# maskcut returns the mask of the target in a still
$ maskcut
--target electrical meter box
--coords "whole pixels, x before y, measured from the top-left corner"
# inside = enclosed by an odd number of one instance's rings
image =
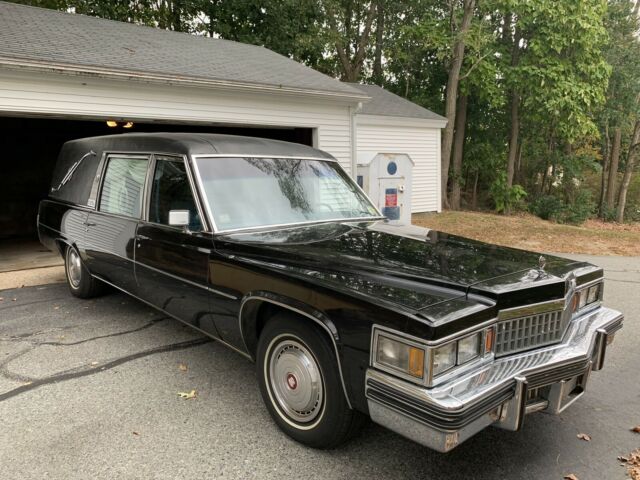
[[[382,213],[391,223],[402,225],[411,225],[411,193],[413,162],[409,155],[401,153],[360,152],[358,156],[357,181],[361,188],[366,192]]]

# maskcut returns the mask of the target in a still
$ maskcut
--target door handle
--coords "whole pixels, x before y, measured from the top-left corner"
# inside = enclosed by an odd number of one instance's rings
[[[92,222],[89,222],[87,221],[82,224],[88,227],[92,226],[96,226],[96,223]]]
[[[151,238],[144,235],[136,235],[136,238],[139,240],[151,240]]]

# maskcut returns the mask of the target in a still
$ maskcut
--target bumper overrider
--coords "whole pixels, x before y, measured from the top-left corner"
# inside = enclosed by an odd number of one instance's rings
[[[602,369],[607,347],[612,341],[615,333],[622,327],[623,317],[619,312],[602,307],[571,322],[561,343],[546,347],[501,358],[472,372],[463,375],[437,387],[429,388],[411,383],[372,368],[367,369],[365,390],[370,414],[373,421],[410,439],[438,451],[448,452],[489,425],[513,431],[521,429],[526,414],[540,411],[558,415],[584,393],[591,372]]]

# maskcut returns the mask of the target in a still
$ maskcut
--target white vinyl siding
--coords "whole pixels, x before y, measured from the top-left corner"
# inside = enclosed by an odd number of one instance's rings
[[[335,156],[348,173],[351,165],[350,104],[345,101],[335,101],[324,98],[311,98],[273,93],[251,93],[202,87],[148,84],[138,80],[108,80],[103,78],[49,73],[24,72],[0,70],[0,114],[52,115],[61,118],[101,119],[110,118],[140,121],[160,121],[168,123],[206,123],[244,126],[291,127],[314,128],[317,147]]]
[[[390,153],[404,153],[409,155],[414,163],[412,189],[412,213],[440,211],[440,142],[441,130],[439,126],[419,126],[419,121],[411,119],[406,121],[392,117],[385,119],[381,117],[376,117],[376,121],[369,121],[366,115],[357,115],[357,146],[358,152]]]

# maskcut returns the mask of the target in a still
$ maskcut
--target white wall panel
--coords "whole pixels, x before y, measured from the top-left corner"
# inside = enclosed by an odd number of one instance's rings
[[[350,170],[351,151],[349,105],[322,99],[313,99],[268,93],[264,94],[224,91],[207,88],[149,84],[136,80],[108,80],[97,77],[66,75],[56,73],[24,72],[0,69],[0,114],[15,114],[63,116],[90,118],[119,118],[142,121],[189,122],[206,122],[239,125],[304,127],[317,129],[318,147],[335,156],[346,170]]]
[[[440,146],[441,131],[439,126],[420,126],[418,121],[405,121],[389,117],[385,120],[378,117],[375,122],[370,122],[365,115],[357,115],[357,144],[358,152],[392,153],[406,153],[411,157],[415,164],[413,172],[412,193],[412,213],[435,211],[440,211],[440,185],[439,178],[441,153]]]

